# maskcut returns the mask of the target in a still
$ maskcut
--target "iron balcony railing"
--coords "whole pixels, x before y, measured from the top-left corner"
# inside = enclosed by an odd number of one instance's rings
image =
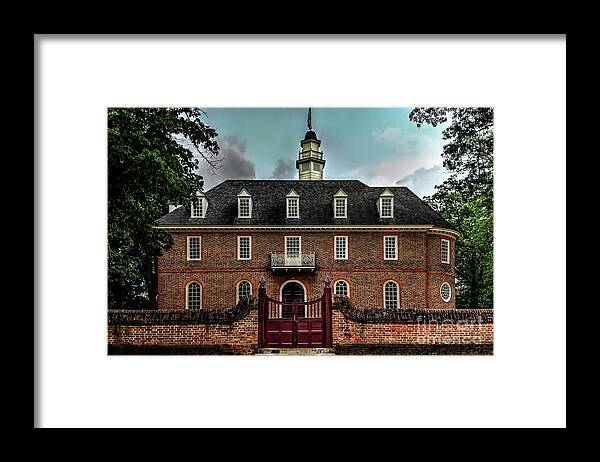
[[[303,270],[301,269],[311,270],[315,270],[315,253],[303,253],[294,255],[290,255],[283,253],[273,252],[271,255],[271,270],[280,269],[294,269]]]

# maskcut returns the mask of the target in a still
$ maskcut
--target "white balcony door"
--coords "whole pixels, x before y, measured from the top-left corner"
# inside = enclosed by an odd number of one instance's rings
[[[301,240],[300,236],[285,236],[285,266],[301,266]]]

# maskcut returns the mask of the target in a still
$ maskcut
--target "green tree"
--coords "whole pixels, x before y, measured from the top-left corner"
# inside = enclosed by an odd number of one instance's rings
[[[155,220],[168,212],[168,201],[184,203],[190,200],[195,192],[203,186],[202,176],[196,173],[199,166],[199,158],[204,159],[211,170],[218,169],[222,160],[216,140],[217,132],[202,121],[203,111],[197,108],[109,108],[108,114],[108,308],[148,308],[156,306],[156,256],[173,244],[170,235],[154,228]]]
[[[449,171],[450,175],[448,179],[436,187],[436,192],[431,196],[423,199],[455,227],[461,234],[456,247],[457,307],[493,307],[493,108],[414,108],[408,118],[419,126],[425,123],[435,126],[449,121],[449,126],[443,130],[442,137],[445,142],[442,154],[444,167]]]

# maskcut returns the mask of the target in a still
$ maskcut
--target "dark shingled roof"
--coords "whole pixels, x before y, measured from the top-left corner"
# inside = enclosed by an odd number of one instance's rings
[[[208,205],[205,218],[190,218],[189,204],[176,209],[157,220],[158,225],[174,226],[207,225],[360,225],[430,225],[450,229],[455,229],[436,212],[406,187],[387,187],[394,194],[394,218],[380,218],[377,207],[379,196],[386,187],[370,187],[358,180],[325,180],[311,181],[289,180],[227,180],[205,192]],[[237,196],[244,188],[252,197],[252,218],[237,218]],[[293,189],[300,197],[300,219],[286,219],[286,195]],[[333,218],[333,197],[341,188],[347,195],[347,219]]]

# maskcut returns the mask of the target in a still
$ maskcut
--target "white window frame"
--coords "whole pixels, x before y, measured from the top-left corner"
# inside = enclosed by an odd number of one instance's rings
[[[238,215],[237,213],[238,218],[252,218],[252,214],[253,202],[250,194],[244,189],[242,189],[242,191],[237,195],[238,201]],[[241,203],[242,199],[248,199],[248,215],[246,216],[241,216]]]
[[[350,297],[350,285],[348,281],[343,279],[339,279],[334,282],[333,289],[334,295],[338,295],[336,291],[337,284],[340,282],[341,282],[345,283],[347,291],[347,297]]]
[[[187,241],[186,239],[187,245],[187,260],[190,261],[198,261],[202,259],[202,240],[201,236],[187,236]],[[199,242],[199,257],[197,258],[191,258],[190,255],[190,241],[191,239],[195,239],[197,238]]]
[[[440,286],[440,296],[443,301],[447,303],[452,299],[452,288],[448,282],[443,282]],[[447,299],[444,298],[442,294],[442,289],[444,286],[448,286],[449,295]]]
[[[450,240],[446,239],[441,239],[440,246],[440,252],[441,262],[447,264],[451,263],[450,262],[450,251],[451,247],[450,244]],[[444,259],[444,243],[447,243],[447,260]]]
[[[191,203],[191,213],[190,217],[193,218],[204,218],[204,197],[202,196],[197,196]]]
[[[380,218],[393,218],[394,206],[394,198],[389,196],[384,196],[379,198],[380,202]],[[384,211],[383,205],[383,201],[388,198],[391,202],[390,207],[390,215],[384,215],[383,211]]]
[[[298,239],[299,245],[299,249],[298,256],[302,256],[302,236],[296,235],[285,235],[284,238],[284,254],[287,258],[288,254],[288,238],[293,238],[297,237]]]
[[[396,235],[383,235],[383,259],[391,261],[392,260],[398,260],[399,251],[398,250],[398,236]],[[391,237],[395,238],[394,239],[394,245],[395,253],[393,258],[386,257],[386,238],[390,238]]]
[[[237,238],[237,259],[240,260],[251,260],[252,258],[252,236],[244,235],[238,235]],[[247,258],[242,258],[240,252],[241,247],[240,244],[241,238],[248,238],[249,240],[249,257]]]
[[[193,284],[195,283],[199,285],[200,289],[200,304],[199,308],[194,308],[197,309],[202,309],[203,301],[203,288],[202,284],[198,281],[191,281],[186,284],[185,291],[185,302],[186,310],[190,309],[189,306],[189,287]]]
[[[199,191],[196,194],[195,199],[191,201],[190,206],[190,218],[205,218],[206,211],[207,207],[207,202],[205,197],[203,193]],[[195,206],[196,201],[198,201],[198,207]]]
[[[253,295],[252,294],[253,289],[252,284],[249,280],[245,279],[244,280],[240,280],[236,285],[236,304],[239,303],[240,299],[239,291],[239,287],[241,283],[246,282],[248,283],[250,287],[250,291],[249,295]]]
[[[347,197],[341,197],[337,196],[339,197],[334,197],[334,218],[347,218]],[[344,205],[344,214],[342,215],[338,215],[338,211],[337,202],[338,200],[342,200]]]
[[[349,240],[347,235],[334,235],[334,259],[337,260],[348,260],[349,250],[348,246]],[[337,239],[339,238],[344,238],[345,244],[345,256],[343,257],[338,257],[338,243]]]
[[[250,197],[238,197],[238,218],[252,218],[252,201]],[[241,204],[242,200],[247,200],[248,202],[248,215],[241,216]]]
[[[400,297],[401,295],[400,290],[400,286],[396,281],[392,280],[386,280],[383,285],[382,287],[383,297],[383,308],[385,309],[387,308],[386,297],[385,288],[387,284],[391,282],[392,283],[396,286],[397,290],[396,308],[390,308],[393,309],[399,309],[400,307]]]
[[[297,197],[287,197],[286,200],[286,218],[291,218],[293,219],[300,218],[299,209],[299,198]],[[292,201],[296,201],[296,210],[297,214],[293,216],[290,215],[290,202]]]

